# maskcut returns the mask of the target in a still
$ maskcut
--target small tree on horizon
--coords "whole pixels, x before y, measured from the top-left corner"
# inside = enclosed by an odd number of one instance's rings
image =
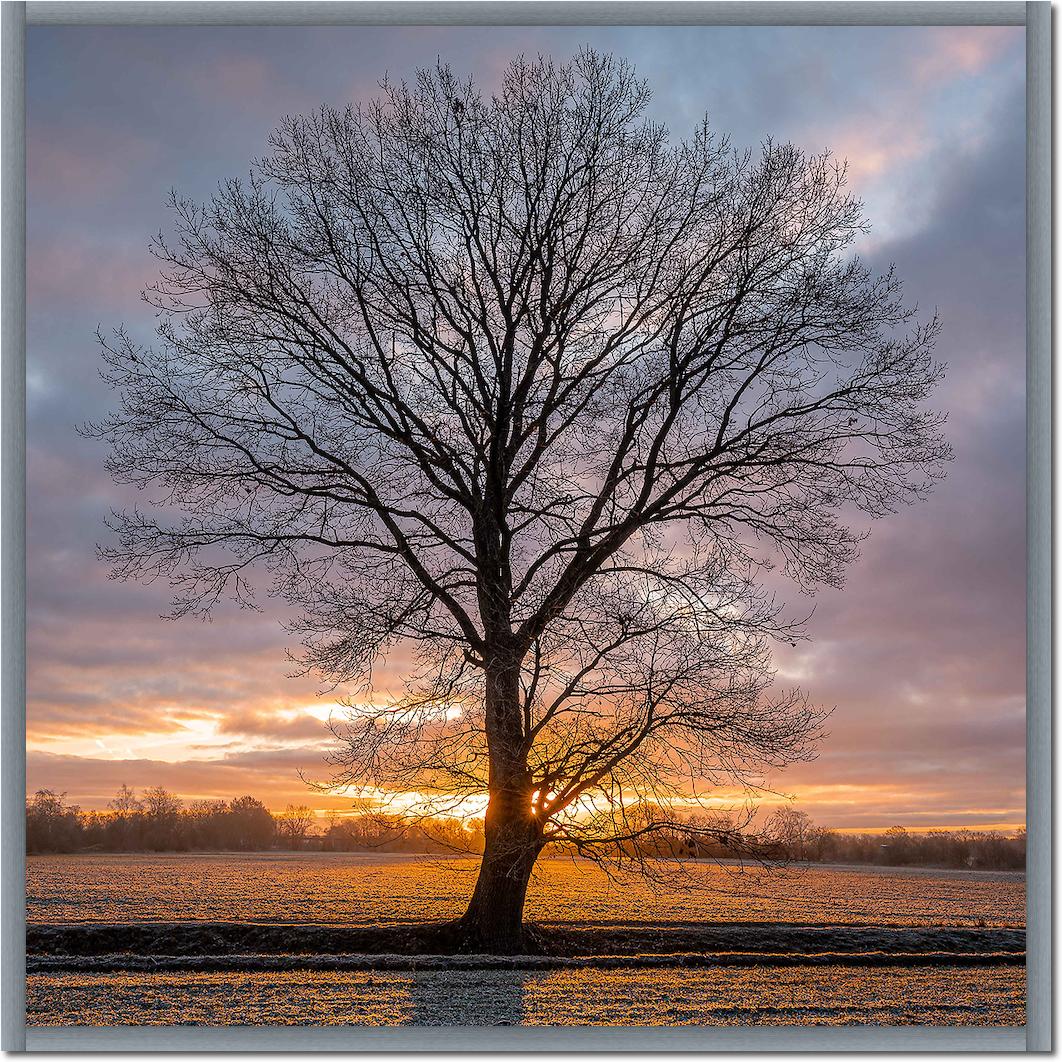
[[[788,858],[804,861],[808,853],[808,847],[819,831],[808,813],[793,807],[783,806],[770,815],[764,825],[764,838],[767,842],[781,846]]]
[[[775,564],[803,590],[839,585],[859,542],[844,513],[879,517],[926,492],[948,455],[939,415],[923,405],[943,372],[931,355],[937,322],[916,323],[892,271],[876,276],[851,251],[867,224],[838,163],[773,141],[742,152],[704,125],[682,142],[645,117],[650,92],[626,63],[587,50],[568,63],[514,59],[493,98],[444,67],[383,88],[377,102],[286,119],[247,181],[226,181],[204,206],[174,197],[175,234],[155,243],[165,276],[147,295],[161,315],[158,343],[146,347],[120,331],[103,349],[120,408],[92,431],[111,441],[110,471],[119,481],[150,489],[156,510],[114,514],[117,543],[104,549],[116,577],[169,578],[176,592],[175,616],[207,613],[224,594],[253,605],[253,567],[265,570],[269,591],[295,607],[307,667],[361,694],[334,723],[334,784],[419,795],[427,814],[487,795],[483,859],[471,904],[455,929],[465,946],[505,952],[521,947],[526,883],[545,844],[563,840],[587,854],[629,851],[640,839],[675,830],[732,837],[735,827],[688,811],[720,784],[755,793],[770,772],[813,755],[823,715],[800,691],[777,691],[770,666],[771,639],[803,637],[763,587],[762,572]],[[373,692],[372,672],[399,645],[418,660],[403,691]]]
[[[294,849],[300,848],[308,836],[314,824],[315,817],[313,812],[309,806],[288,804],[283,812],[275,817],[276,821],[276,830],[278,837]]]

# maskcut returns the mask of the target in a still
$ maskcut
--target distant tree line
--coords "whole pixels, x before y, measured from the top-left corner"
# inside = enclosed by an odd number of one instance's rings
[[[273,815],[259,799],[247,796],[224,800],[198,800],[186,804],[161,787],[149,787],[139,794],[123,784],[104,811],[87,811],[66,802],[66,795],[41,788],[27,801],[26,842],[28,853],[96,851],[113,852],[219,850],[230,851],[301,850],[347,851],[366,850],[426,852],[483,851],[482,820],[469,823],[455,819],[435,819],[411,826],[395,816],[368,813],[317,820],[309,807],[290,805],[281,813]]]
[[[146,788],[140,795],[123,784],[105,811],[83,811],[79,806],[66,803],[65,795],[46,789],[38,790],[27,802],[27,852],[69,852],[85,850],[118,851],[183,851],[199,849],[262,850],[286,844],[296,848],[314,821],[308,808],[289,807],[282,815],[274,815],[257,799],[247,796],[226,800],[198,800],[185,806],[181,800],[161,787]]]
[[[1004,870],[1024,870],[1026,858],[1026,831],[1022,829],[1011,834],[966,829],[908,832],[903,826],[894,826],[882,833],[842,833],[816,825],[806,812],[784,807],[773,814],[766,822],[762,838],[784,858],[795,861]]]
[[[433,818],[410,822],[399,816],[372,811],[317,819],[309,807],[289,805],[282,813],[272,814],[260,800],[247,796],[226,800],[183,801],[160,787],[150,787],[139,794],[123,784],[104,811],[85,811],[50,789],[39,789],[27,802],[27,852],[32,853],[95,851],[249,851],[282,850],[420,852],[483,852],[483,819]],[[698,815],[689,816],[688,830],[677,827],[630,846],[631,857],[675,859],[721,859],[758,850],[765,858],[789,861],[985,869],[1023,869],[1025,865],[1025,830],[1012,834],[964,829],[911,833],[897,825],[882,833],[845,834],[816,825],[806,812],[784,807],[771,815],[757,832],[745,825],[728,830],[721,827],[721,819],[703,823]]]
[[[340,818],[331,817],[314,847],[327,851],[349,851],[372,850],[399,852],[465,852],[482,853],[484,846],[483,819],[425,818],[411,822],[399,816],[373,812]]]
[[[876,833],[843,833],[816,824],[806,812],[784,806],[757,823],[751,814],[739,822],[727,813],[693,813],[663,829],[642,832],[645,824],[658,822],[654,805],[644,804],[637,815],[630,816],[634,838],[622,847],[629,861],[737,860],[770,863],[827,863],[998,870],[1021,870],[1025,868],[1026,833],[1024,829],[1009,833],[965,829],[910,832],[898,825]]]

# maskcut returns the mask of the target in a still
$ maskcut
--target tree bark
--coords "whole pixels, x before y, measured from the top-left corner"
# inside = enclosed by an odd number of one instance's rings
[[[541,828],[532,813],[531,793],[511,790],[498,790],[491,794],[485,820],[485,849],[475,888],[467,909],[460,922],[467,947],[493,954],[516,954],[524,949],[523,913],[530,876],[535,862],[542,849]]]
[[[542,848],[542,825],[533,813],[533,793],[523,742],[521,696],[519,681],[519,654],[508,645],[489,660],[486,669],[486,731],[490,763],[489,798],[484,825],[485,846],[478,879],[468,907],[459,922],[466,947],[496,954],[519,953],[524,947],[523,912],[531,871]]]

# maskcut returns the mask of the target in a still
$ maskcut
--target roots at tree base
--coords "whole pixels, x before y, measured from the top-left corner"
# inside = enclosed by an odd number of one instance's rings
[[[421,950],[427,953],[450,954],[529,955],[545,955],[554,953],[553,937],[564,938],[564,933],[553,933],[533,923],[522,923],[515,934],[507,933],[503,939],[492,938],[475,925],[471,925],[462,918],[425,927],[418,932],[422,946]]]
[[[534,931],[524,924],[523,914],[531,872],[541,849],[539,843],[493,854],[485,853],[474,891],[465,914],[451,925],[460,951],[475,951],[502,955],[523,953],[534,946]]]

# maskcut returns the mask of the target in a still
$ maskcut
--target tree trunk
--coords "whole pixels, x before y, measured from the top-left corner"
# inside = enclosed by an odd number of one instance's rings
[[[496,954],[518,954],[524,947],[523,910],[531,871],[542,848],[542,825],[533,813],[532,789],[523,742],[521,696],[519,681],[519,653],[507,646],[491,656],[486,667],[486,732],[490,763],[489,800],[484,823],[485,848],[477,882],[467,910],[459,922],[465,948]]]
[[[542,848],[540,825],[532,814],[531,793],[508,790],[491,793],[485,820],[485,849],[475,888],[467,909],[460,921],[465,946],[473,950],[494,954],[516,954],[524,949],[523,912],[529,880],[535,862]]]

